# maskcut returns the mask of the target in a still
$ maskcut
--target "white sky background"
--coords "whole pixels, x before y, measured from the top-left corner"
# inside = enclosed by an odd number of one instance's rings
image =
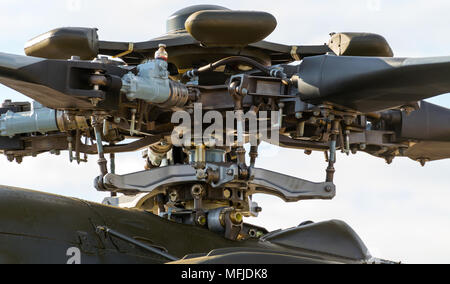
[[[388,165],[382,160],[361,153],[350,157],[339,155],[336,167],[337,197],[332,201],[305,201],[293,204],[286,204],[276,198],[261,196],[255,197],[264,210],[258,219],[249,220],[270,229],[289,228],[307,220],[320,221],[332,219],[343,219],[359,234],[374,256],[409,263],[450,263],[450,171],[450,161],[441,161],[430,163],[423,169],[418,163],[405,159],[396,159],[392,165]],[[212,1],[208,3],[221,5],[234,9],[260,10],[272,13],[278,19],[278,28],[267,40],[290,44],[321,44],[328,41],[330,32],[347,31],[362,31],[383,34],[390,43],[396,55],[418,57],[449,55],[450,1],[428,0],[407,0],[387,1],[367,0],[265,1]],[[56,0],[52,1],[32,0],[0,0],[0,51],[18,54],[23,54],[24,43],[33,37],[56,27],[69,26],[98,27],[101,40],[143,41],[165,34],[165,22],[168,16],[177,10],[193,4],[202,4],[208,2],[171,0],[161,1],[136,0],[118,1]],[[7,162],[5,157],[0,157],[0,184],[17,186],[100,202],[106,194],[96,192],[92,185],[94,177],[99,175],[95,157],[90,157],[90,162],[80,166],[68,163],[67,152],[58,157],[43,154],[37,158],[26,158],[21,166]],[[256,166],[316,181],[324,181],[326,166],[322,154],[304,155],[302,151],[264,147]],[[139,153],[119,155],[117,169],[120,174],[142,169],[144,163]],[[0,85],[0,99],[26,100],[26,98]],[[450,94],[430,100],[450,108]]]

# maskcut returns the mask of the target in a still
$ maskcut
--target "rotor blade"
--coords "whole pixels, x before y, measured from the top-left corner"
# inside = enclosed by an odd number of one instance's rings
[[[415,144],[409,148],[405,151],[404,155],[416,161],[420,161],[422,160],[426,162],[428,161],[432,161],[446,159],[450,158],[450,142],[430,141],[422,141],[424,142],[419,142]]]
[[[408,114],[402,112],[402,118],[400,135],[401,139],[416,140],[420,141],[409,148],[405,151],[405,155],[414,160],[419,160],[430,161],[450,158],[450,109],[446,108],[430,103],[424,101],[420,103],[420,109]]]
[[[420,58],[393,58],[371,57],[354,57],[322,55],[305,58],[299,66],[298,73],[299,79],[298,86],[301,99],[314,104],[329,103],[365,113],[393,108],[405,105],[413,101],[417,101],[450,92],[450,57]]]
[[[92,99],[103,101],[97,106],[103,108],[113,108],[118,102],[120,85],[114,85],[114,88],[104,89],[95,89],[89,82],[89,77],[99,70],[103,72],[120,76],[126,73],[126,71],[114,65],[95,62],[70,60],[55,60],[24,56],[0,53],[0,83],[13,89],[37,101],[47,107],[55,109],[93,109],[98,108],[92,104]],[[111,79],[117,81],[116,77]]]
[[[401,137],[411,139],[425,141],[435,141],[450,142],[450,109],[423,101],[420,104],[420,109],[414,111],[409,114],[402,112],[402,116]]]
[[[410,113],[404,111],[394,110],[388,111],[382,114],[390,129],[395,129],[396,133],[396,140],[399,142],[409,142],[409,147],[401,154],[414,160],[423,161],[430,161],[450,158],[450,109],[437,105],[423,101],[419,103],[420,108]]]

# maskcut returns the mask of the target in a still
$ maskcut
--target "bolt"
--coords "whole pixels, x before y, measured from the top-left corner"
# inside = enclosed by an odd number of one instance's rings
[[[19,164],[21,164],[23,160],[23,157],[19,156],[15,157],[16,162]]]
[[[233,212],[231,213],[230,214],[230,218],[232,222],[233,223],[237,225],[242,224],[243,220],[243,215],[241,213],[237,212]]]
[[[197,219],[197,223],[202,226],[206,225],[207,220],[205,216],[201,215],[203,216],[199,216]]]
[[[419,159],[419,161],[422,167],[425,167],[426,163],[430,160],[428,159]]]
[[[385,157],[386,163],[390,165],[391,164],[392,164],[394,157],[395,156],[387,156],[389,157]]]
[[[101,100],[102,99],[96,98],[90,98],[91,103],[93,106],[97,106],[98,104]]]
[[[232,169],[228,169],[227,171],[227,175],[232,176],[234,175],[234,170]]]
[[[175,192],[171,192],[169,196],[171,201],[173,202],[177,202],[176,201],[178,197],[178,196],[177,192],[173,191]]]
[[[349,117],[347,116],[345,117],[344,118],[344,122],[346,125],[350,125],[352,124],[354,120],[353,117]]]
[[[198,169],[196,173],[196,175],[197,179],[201,180],[202,179],[206,179],[208,177],[206,171],[202,169]]]
[[[230,190],[229,189],[225,189],[223,192],[224,197],[227,199],[228,199],[230,198],[232,194]]]
[[[204,190],[202,186],[198,184],[194,185],[191,189],[191,192],[194,198],[199,199],[197,198],[201,198],[202,193],[203,195]]]
[[[327,185],[325,188],[325,191],[328,192],[332,192],[333,189],[331,185]]]

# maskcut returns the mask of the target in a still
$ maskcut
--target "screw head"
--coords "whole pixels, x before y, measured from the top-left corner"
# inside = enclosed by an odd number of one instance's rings
[[[179,195],[175,192],[171,192],[169,196],[171,201],[174,202],[177,200],[178,196]]]
[[[227,199],[228,199],[232,196],[232,192],[228,189],[225,189],[223,192],[224,197]]]
[[[250,229],[248,233],[250,237],[255,238],[257,234],[257,231],[254,229]]]
[[[199,216],[197,219],[197,223],[202,226],[206,225],[207,220],[205,216]]]
[[[347,125],[351,125],[354,121],[353,117],[345,117],[344,119],[344,123]]]
[[[237,225],[241,224],[243,221],[243,215],[241,213],[237,212],[232,212],[230,215],[231,222]]]
[[[201,169],[198,169],[196,173],[196,175],[197,179],[202,180],[202,179],[206,179],[208,176],[205,170]]]
[[[199,184],[197,184],[195,185],[191,188],[191,192],[194,197],[195,198],[200,198],[204,191],[203,187]]]

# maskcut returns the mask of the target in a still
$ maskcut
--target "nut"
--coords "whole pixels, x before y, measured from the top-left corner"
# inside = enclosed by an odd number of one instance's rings
[[[242,224],[243,222],[243,215],[241,213],[237,212],[231,212],[230,215],[230,220],[236,225]]]
[[[208,177],[206,171],[202,169],[198,169],[196,173],[196,175],[197,179],[202,180],[202,179],[206,179]]]
[[[203,195],[204,191],[204,189],[202,185],[198,184],[197,184],[193,186],[192,185],[191,192],[194,198],[199,198]]]
[[[174,192],[171,192],[169,196],[170,200],[170,201],[175,202],[177,201],[178,197],[178,195],[176,191],[172,191]]]
[[[231,190],[227,189],[224,189],[223,193],[224,197],[224,198],[229,199],[232,195],[232,194]]]

